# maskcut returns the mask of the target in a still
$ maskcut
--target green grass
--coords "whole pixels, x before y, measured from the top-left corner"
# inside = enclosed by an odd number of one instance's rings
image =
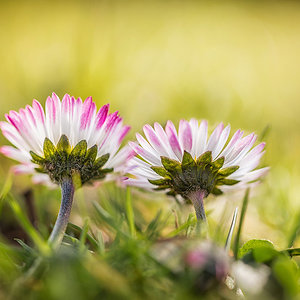
[[[37,203],[41,200],[47,212],[50,202],[42,200],[57,196],[56,191],[49,191],[40,187],[34,190],[34,219],[30,222],[27,214],[28,208],[22,199],[18,199],[13,191],[6,188],[2,194],[3,208],[2,212],[13,211],[14,227],[21,231],[21,239],[16,239],[14,244],[4,239],[0,242],[0,278],[1,296],[5,299],[76,299],[165,299],[217,299],[222,297],[236,299],[235,289],[231,290],[223,281],[217,281],[213,271],[217,262],[213,255],[208,258],[206,267],[195,270],[187,266],[185,258],[188,252],[196,249],[205,242],[204,238],[197,237],[195,218],[192,208],[185,205],[179,205],[175,200],[167,199],[160,195],[144,194],[134,190],[120,188],[111,183],[96,189],[82,189],[76,195],[75,206],[72,212],[72,219],[68,226],[61,249],[53,253],[47,245],[47,238],[51,230],[50,223],[44,223],[36,213]],[[231,243],[233,248],[229,253],[232,263],[234,259],[233,252],[238,250],[240,259],[253,266],[263,264],[269,268],[271,274],[267,286],[261,295],[267,299],[277,293],[282,297],[296,297],[298,290],[299,271],[297,265],[290,255],[299,255],[300,249],[284,251],[263,240],[253,240],[240,247],[245,241],[240,225],[233,232],[233,239],[240,242]],[[214,245],[213,249],[224,249],[230,225],[230,218],[221,224],[214,223],[208,211],[209,229],[209,239]],[[80,197],[89,197],[85,203],[88,217],[81,216]],[[291,280],[286,282],[286,276],[290,276]],[[243,213],[246,213],[244,204]]]

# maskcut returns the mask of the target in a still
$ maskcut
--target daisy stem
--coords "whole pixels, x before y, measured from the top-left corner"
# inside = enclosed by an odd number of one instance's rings
[[[68,222],[71,210],[75,188],[73,182],[71,178],[64,178],[61,184],[61,189],[62,197],[61,204],[58,216],[56,222],[48,240],[49,245],[54,249],[59,246],[63,238]],[[15,282],[15,287],[12,291],[9,299],[16,299],[16,295],[22,291],[21,287],[26,285],[30,280],[42,271],[44,261],[44,257],[40,256],[35,261],[28,271],[26,272],[25,276],[21,278]]]
[[[48,241],[50,245],[54,248],[55,248],[60,245],[64,235],[68,222],[72,206],[74,191],[75,190],[73,182],[71,178],[70,178],[65,177],[62,181],[61,186],[61,191],[62,197],[61,204],[58,216],[56,220],[55,224]]]
[[[190,193],[188,198],[190,199],[195,209],[197,219],[198,223],[200,222],[206,223],[206,216],[204,208],[203,200],[206,194],[204,190],[197,190],[199,191],[194,191]]]

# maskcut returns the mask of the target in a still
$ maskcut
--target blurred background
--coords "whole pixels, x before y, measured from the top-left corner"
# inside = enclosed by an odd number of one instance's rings
[[[99,106],[109,102],[113,110],[119,110],[126,123],[133,126],[129,138],[134,140],[134,133],[140,130],[145,123],[164,122],[170,118],[176,123],[182,118],[207,118],[212,127],[218,122],[230,123],[233,129],[243,128],[247,132],[255,131],[267,144],[267,151],[262,165],[271,165],[271,172],[260,186],[252,192],[244,232],[245,238],[270,238],[280,247],[287,247],[290,233],[300,221],[300,130],[300,83],[300,2],[292,1],[180,1],[50,1],[1,1],[0,8],[0,102],[0,118],[4,121],[4,114],[10,110],[16,110],[30,103],[34,97],[44,105],[46,97],[54,91],[61,98],[65,93],[84,98],[91,95]],[[213,208],[219,203],[230,205],[229,217],[236,205],[240,205],[243,195],[238,193],[218,199],[208,199],[207,204],[215,221],[223,214],[223,210]],[[22,195],[32,187],[30,179],[24,175],[13,179],[15,193]],[[14,163],[1,155],[0,183],[3,187],[9,168]],[[57,199],[53,209],[53,219],[59,204]],[[9,222],[9,216],[2,213],[1,218]],[[52,198],[58,197],[57,191],[53,191]],[[164,201],[155,201],[158,208]],[[7,143],[1,135],[0,144]],[[43,204],[51,203],[49,198]],[[300,240],[295,245],[300,246]]]

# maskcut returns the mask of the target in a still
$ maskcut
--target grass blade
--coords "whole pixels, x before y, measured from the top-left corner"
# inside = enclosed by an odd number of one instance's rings
[[[300,230],[300,213],[298,213],[298,216],[297,214],[295,225],[290,235],[288,242],[288,248],[291,248],[293,245],[296,239],[299,234]]]
[[[123,236],[129,237],[128,236],[128,234],[121,231],[119,226],[114,218],[105,210],[103,208],[99,203],[95,202],[93,202],[93,205],[97,213],[101,220],[102,220],[108,225],[114,229],[117,230],[115,231]]]
[[[291,249],[286,249],[280,252],[287,253],[292,257],[295,256],[299,256],[300,254],[300,248],[289,248]]]
[[[177,228],[169,233],[168,233],[167,237],[169,238],[174,237],[181,233],[182,231],[186,230],[191,226],[195,226],[196,222],[197,223],[196,219],[195,219],[193,214],[190,214],[186,222],[185,223],[181,225]]]
[[[2,207],[4,200],[7,196],[11,189],[12,185],[12,177],[11,173],[9,173],[5,181],[0,193],[0,213],[1,215]]]
[[[235,239],[234,250],[234,256],[237,260],[238,255],[238,251],[240,242],[240,237],[242,229],[243,223],[247,208],[248,204],[249,195],[249,191],[251,190],[247,189],[244,197],[242,207],[239,223],[237,231],[237,234]]]
[[[41,253],[47,256],[50,252],[51,250],[47,242],[42,237],[39,233],[33,226],[30,222],[28,218],[24,213],[18,202],[9,194],[7,195],[8,199],[8,202],[14,213],[17,219],[22,227],[37,247]]]
[[[68,229],[70,229],[75,233],[80,235],[81,236],[83,231],[84,230],[80,227],[74,224],[69,222],[68,225]],[[85,234],[86,240],[94,247],[92,248],[97,248],[98,246],[97,242],[91,235],[86,232]]]
[[[132,201],[131,192],[129,187],[127,187],[126,196],[126,209],[127,219],[130,231],[131,236],[134,237],[136,233],[135,231],[134,214],[132,205]]]
[[[229,252],[231,243],[232,237],[236,222],[238,210],[238,207],[236,207],[234,213],[230,228],[228,235],[226,240],[225,247],[226,252]]]
[[[87,236],[89,228],[89,220],[87,217],[84,222],[84,224],[81,232],[79,242],[80,240],[79,247],[80,251],[82,251],[83,252],[85,248],[85,243],[87,239]]]
[[[103,237],[103,235],[101,231],[99,231],[97,237],[98,235],[97,241],[98,239],[98,252],[101,256],[102,255],[105,253],[105,243]]]

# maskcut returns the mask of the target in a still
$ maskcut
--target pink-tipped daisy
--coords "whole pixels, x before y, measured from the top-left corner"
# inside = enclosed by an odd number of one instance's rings
[[[268,168],[254,170],[258,165],[264,152],[265,142],[253,147],[257,137],[254,132],[244,137],[241,130],[236,131],[227,144],[230,132],[230,126],[224,127],[223,123],[219,124],[209,137],[207,121],[203,120],[200,124],[194,118],[189,121],[180,120],[178,132],[171,121],[167,122],[165,129],[156,122],[153,129],[150,125],[145,125],[143,129],[146,139],[139,134],[136,135],[138,143],[131,142],[130,146],[138,155],[130,161],[128,171],[132,175],[126,180],[127,184],[149,189],[166,190],[169,195],[180,195],[194,204],[198,219],[206,219],[203,207],[203,199],[211,193],[217,195],[229,189],[244,188],[258,179],[267,172]]]
[[[18,112],[11,111],[6,116],[7,122],[1,122],[0,127],[4,135],[15,147],[3,146],[0,151],[5,155],[22,163],[14,168],[16,172],[33,174],[36,182],[52,182],[61,185],[62,197],[60,209],[55,225],[49,239],[50,244],[54,247],[60,244],[66,229],[71,210],[75,188],[75,181],[82,184],[96,180],[104,179],[109,172],[122,170],[125,162],[133,155],[127,146],[118,152],[122,141],[129,130],[130,126],[124,126],[118,112],[108,113],[109,105],[105,105],[97,112],[96,105],[89,96],[85,101],[66,95],[61,100],[53,92],[52,97],[48,97],[46,103],[46,113],[38,101],[34,100],[32,106],[27,106]]]
[[[71,177],[76,174],[80,175],[82,184],[90,181],[104,178],[106,174],[114,170],[119,170],[130,156],[131,152],[127,147],[118,152],[121,142],[131,127],[123,125],[121,116],[116,112],[109,114],[109,105],[105,105],[97,112],[96,105],[89,96],[85,101],[77,99],[66,94],[61,101],[54,92],[51,97],[47,97],[45,112],[39,101],[33,100],[32,106],[27,106],[18,112],[10,111],[6,116],[7,122],[0,122],[0,127],[3,134],[15,147],[9,146],[1,146],[1,152],[5,155],[22,163],[14,167],[15,172],[33,174],[34,182],[49,182],[49,177],[52,182],[60,184],[64,177]]]

